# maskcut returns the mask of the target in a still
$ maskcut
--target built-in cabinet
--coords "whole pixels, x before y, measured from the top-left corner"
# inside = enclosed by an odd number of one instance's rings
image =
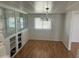
[[[5,12],[5,25],[6,29],[5,27],[6,31],[6,37],[7,37],[15,33],[16,33],[16,22],[14,12],[15,11],[7,9],[3,12]]]
[[[5,51],[9,51],[10,58],[11,57],[13,57],[22,47],[22,43],[23,45],[22,40],[22,31],[24,31],[27,27],[27,15],[23,13],[13,10],[2,8],[0,8],[0,34],[4,35],[3,36],[3,39],[2,39],[4,42],[5,43],[9,43],[7,48],[6,47],[7,50]],[[1,38],[0,40],[1,41]],[[7,41],[9,42],[6,42]],[[5,45],[7,46],[6,44]],[[9,48],[8,49],[8,47],[9,47]]]

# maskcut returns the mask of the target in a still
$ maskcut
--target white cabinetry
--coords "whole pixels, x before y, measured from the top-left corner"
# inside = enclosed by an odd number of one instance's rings
[[[27,21],[26,14],[21,13],[14,10],[7,9],[3,8],[0,8],[0,57],[2,57],[8,55],[8,57],[14,57],[19,50],[23,47],[24,43],[24,41],[28,41],[23,39],[26,39],[26,36],[23,34],[26,34],[28,30],[27,25]]]

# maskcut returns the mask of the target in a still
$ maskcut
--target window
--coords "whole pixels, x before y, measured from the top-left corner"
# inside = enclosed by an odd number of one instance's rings
[[[36,18],[34,19],[35,23],[35,29],[51,29],[51,20],[47,20],[49,21],[39,18]]]
[[[38,29],[42,29],[42,22],[40,18],[35,18],[35,28]]]

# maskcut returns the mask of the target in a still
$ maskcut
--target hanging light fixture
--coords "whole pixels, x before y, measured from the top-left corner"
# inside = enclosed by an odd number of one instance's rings
[[[45,14],[41,17],[43,20],[48,21],[49,18],[48,18],[48,13],[50,13],[48,12],[49,11],[49,7],[48,7],[48,1],[46,2],[46,5],[43,3],[43,9],[44,11],[43,12],[45,12]],[[45,8],[45,6],[47,7]],[[45,11],[46,11],[46,12]]]
[[[48,12],[49,8],[47,6],[46,11],[47,11],[46,14],[46,19],[48,22]]]
[[[48,21],[48,13],[49,9],[48,4],[48,0],[46,4],[48,6],[45,8],[46,12],[45,17],[46,21]]]

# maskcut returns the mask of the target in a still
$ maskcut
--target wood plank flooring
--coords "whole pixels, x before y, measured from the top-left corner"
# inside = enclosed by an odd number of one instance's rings
[[[70,54],[65,47],[62,42],[48,41],[34,40],[30,40],[26,43],[28,44],[24,44],[26,45],[19,51],[15,57],[16,58],[66,58],[70,57]]]
[[[79,48],[79,42],[72,42],[71,47],[71,52],[73,56],[73,58],[76,58],[77,57],[77,53]]]

